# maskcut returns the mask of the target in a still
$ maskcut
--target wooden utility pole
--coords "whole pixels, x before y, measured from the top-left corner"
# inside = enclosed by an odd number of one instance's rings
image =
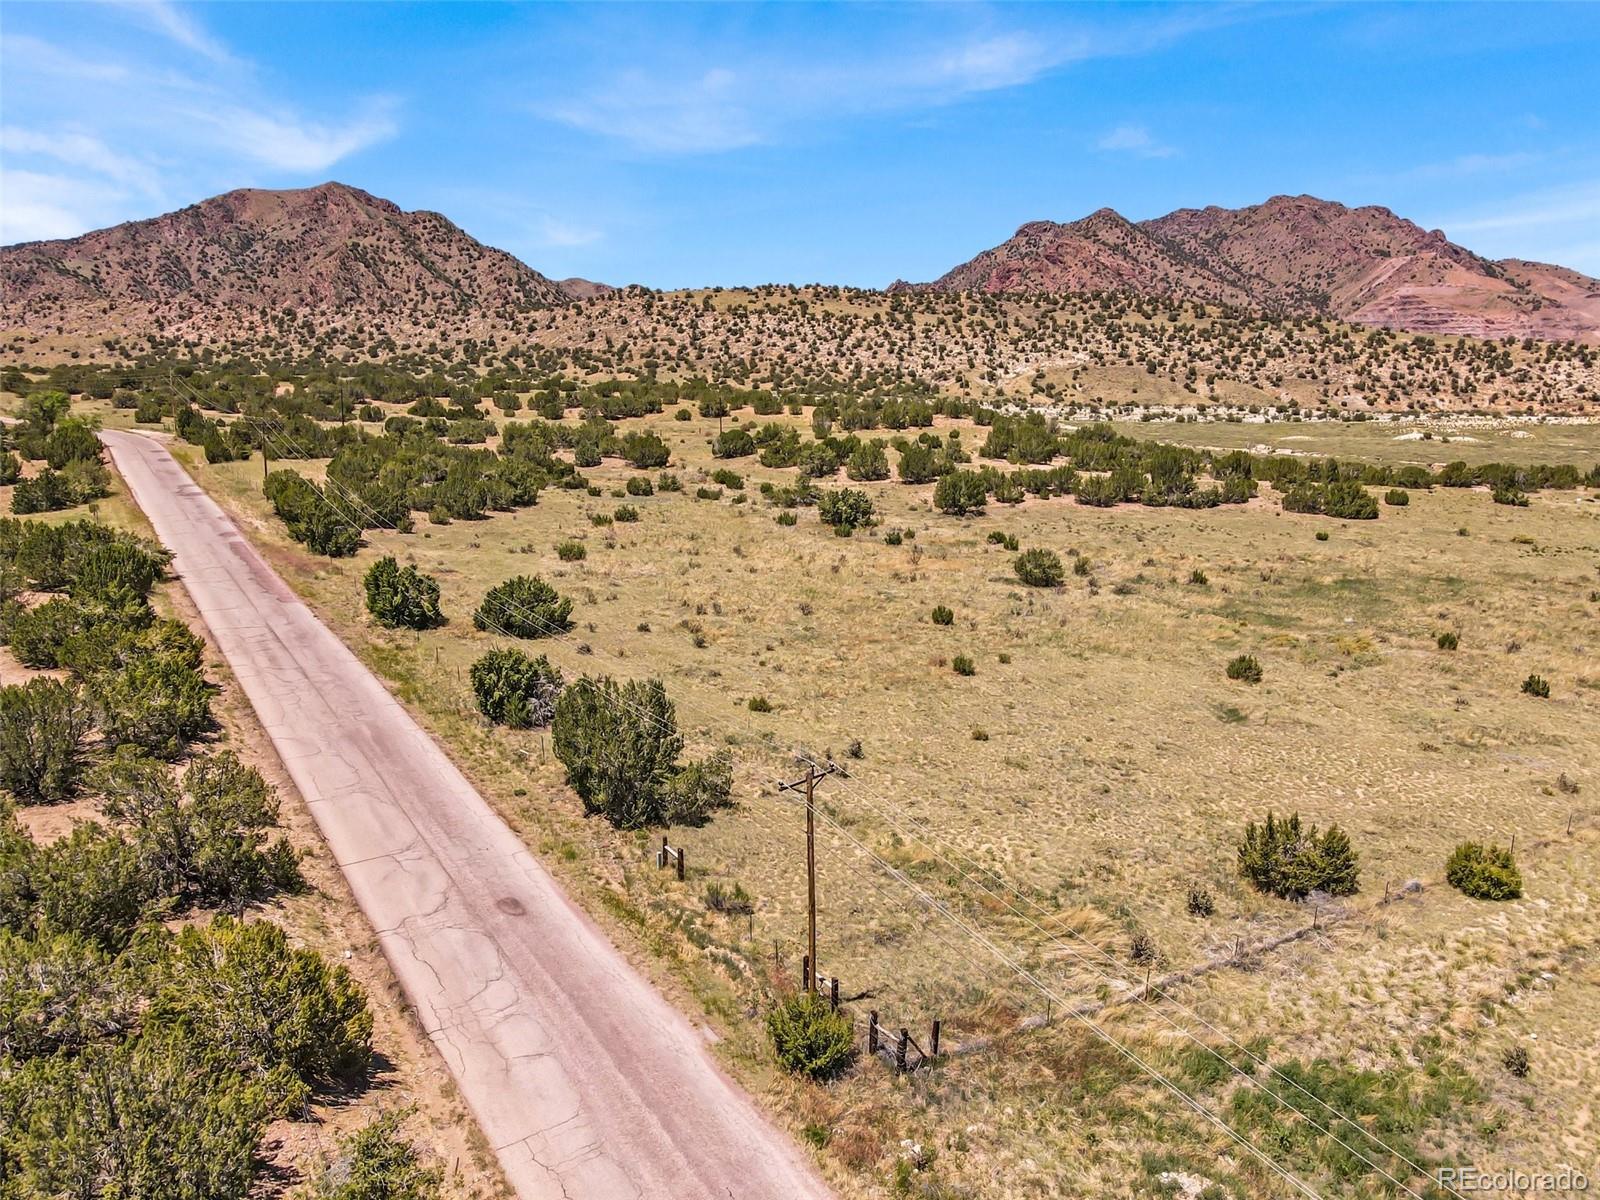
[[[803,789],[805,811],[808,927],[806,964],[802,982],[802,990],[815,994],[817,964],[815,857],[814,802],[816,782],[839,769],[831,761],[820,772],[813,760],[806,761],[806,774],[798,781],[780,783],[779,791],[797,791]]]

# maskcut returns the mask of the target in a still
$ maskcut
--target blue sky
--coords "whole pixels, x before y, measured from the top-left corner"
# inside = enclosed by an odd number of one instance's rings
[[[172,209],[238,186],[295,187],[337,178],[412,208],[431,208],[548,274],[663,286],[821,281],[871,286],[935,276],[1034,219],[1072,220],[1106,204],[1137,220],[1184,206],[1250,204],[1285,191],[1390,208],[1492,257],[1519,255],[1600,271],[1600,5],[850,5],[182,4],[7,2],[0,10],[0,242],[63,236]]]

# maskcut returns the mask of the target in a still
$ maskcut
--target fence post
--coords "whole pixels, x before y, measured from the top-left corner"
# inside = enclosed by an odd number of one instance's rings
[[[657,861],[658,869],[665,867],[667,860],[667,852],[668,840],[666,835],[663,835],[660,849],[657,855]]]
[[[683,848],[679,848],[676,852],[676,869],[677,879],[682,882],[685,878],[685,853]]]
[[[896,1051],[896,1064],[897,1070],[903,1073],[907,1068],[907,1048],[909,1035],[907,1029],[901,1028]]]
[[[935,1057],[939,1054],[941,1023],[939,1019],[934,1019],[932,1023],[930,1041],[930,1056]]]
[[[1566,836],[1570,837],[1572,833],[1573,819],[1574,815],[1570,810],[1566,828]]]
[[[878,1013],[874,1010],[869,1012],[868,1035],[868,1049],[869,1055],[874,1055],[878,1052],[879,1038]]]
[[[839,1006],[839,985],[837,977],[832,977],[830,980],[830,1005],[833,1010],[837,1010]]]
[[[809,955],[802,955],[802,990],[808,993],[812,991],[811,981],[812,977],[812,966]]]

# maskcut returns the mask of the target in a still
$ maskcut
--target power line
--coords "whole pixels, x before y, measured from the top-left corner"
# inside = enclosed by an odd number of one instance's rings
[[[328,478],[327,483],[337,489],[340,495],[348,502],[366,509],[369,514],[374,518],[376,527],[383,527],[392,528],[392,525],[386,521],[378,514],[357,494],[353,492],[336,479]],[[991,950],[996,953],[1015,970],[1029,980],[1037,988],[1042,992],[1058,1000],[1061,998],[1042,985],[1033,974],[1018,966],[1008,958],[998,952],[988,940],[980,935],[976,934],[968,927],[964,923],[957,921],[957,924],[962,926],[971,936],[979,937]],[[1332,1138],[1347,1150],[1369,1166],[1385,1175],[1393,1182],[1410,1193],[1412,1190],[1403,1183],[1392,1176],[1380,1166],[1372,1162],[1358,1151],[1351,1147],[1325,1128],[1319,1125],[1314,1121],[1309,1122],[1315,1127]],[[830,817],[824,814],[825,820],[835,827],[836,831],[852,842],[860,849],[870,855],[886,870],[903,883],[909,884],[909,881],[902,874],[891,867],[873,852],[869,850],[847,833],[841,825]],[[1002,901],[1013,914],[1019,916],[1031,926],[1053,942],[1064,947],[1077,958],[1081,961],[1084,961],[1080,955],[1070,947],[1061,942],[1060,938],[1041,927],[1027,915],[1020,912],[1008,902]],[[1377,1139],[1362,1127],[1343,1114],[1339,1113],[1313,1095],[1294,1081],[1289,1079],[1274,1068],[1268,1068],[1275,1074],[1289,1082],[1316,1101],[1329,1111],[1342,1120],[1352,1125],[1366,1133],[1381,1145],[1384,1145],[1381,1141],[1381,1139]],[[1185,1034],[1219,1058],[1238,1074],[1243,1078],[1259,1086],[1259,1081],[1255,1080],[1213,1049],[1209,1047],[1205,1047],[1203,1043],[1199,1043],[1191,1031],[1182,1028],[1178,1026],[1163,1014],[1163,1018],[1167,1023]],[[502,608],[509,615],[517,615],[536,624],[547,625],[537,614],[531,613],[524,609],[519,612],[513,613],[512,607]],[[1042,907],[1027,897],[1013,886],[1008,883],[1005,885],[1016,895],[1027,902],[1039,911],[1043,911]],[[286,431],[280,423],[276,423],[283,437],[287,438],[292,446],[293,444],[303,457],[311,457],[305,453],[304,448],[299,446],[289,436]],[[1222,1034],[1223,1037],[1242,1050],[1260,1065],[1261,1060],[1245,1048],[1225,1034]],[[1414,1169],[1418,1169],[1415,1163],[1411,1163],[1402,1155],[1385,1145],[1384,1147],[1390,1153],[1403,1161],[1407,1161]],[[1214,1032],[1218,1032],[1214,1026],[1207,1022],[1197,1014],[1193,1014],[1192,1010],[1184,1009],[1189,1012]],[[653,720],[653,714],[646,713],[636,708],[633,708],[634,713],[648,720]],[[816,967],[814,950],[815,944],[813,939],[810,943],[813,952],[810,957],[812,970],[814,971]],[[980,881],[979,885],[986,893],[995,898],[999,898],[995,893],[986,887]],[[808,756],[802,754],[801,757],[807,760],[809,764],[813,769],[818,765],[815,759],[809,759]],[[1149,1004],[1148,993],[1140,998],[1140,1002],[1153,1009],[1153,1007]],[[968,873],[957,868],[958,873],[963,880],[972,878]],[[1281,1104],[1283,1103],[1282,1098],[1277,1096],[1268,1089],[1262,1088],[1265,1091]],[[1116,961],[1094,946],[1095,953],[1099,953],[1109,961]],[[256,419],[247,413],[241,413],[245,418],[255,424],[257,423]],[[893,824],[893,820],[883,814],[881,810],[877,810],[879,815]],[[940,906],[940,911],[950,919],[955,920],[949,913]],[[511,636],[501,627],[496,630],[504,636]],[[932,846],[924,836],[924,843],[927,844],[938,853],[937,848]],[[1089,965],[1105,978],[1109,978],[1091,964]],[[562,637],[570,636],[563,631],[555,636]],[[814,923],[809,926],[812,931],[811,935],[814,940]],[[997,878],[1000,878],[1002,882],[1005,882],[998,872],[994,872]],[[352,522],[358,528],[362,527],[360,522]],[[962,856],[970,863],[972,860],[963,854]],[[811,920],[814,922],[814,909],[813,907]],[[1169,1081],[1162,1077],[1164,1082],[1171,1086]],[[765,735],[766,737],[770,745],[770,735]],[[191,394],[198,395],[191,387]],[[1080,1015],[1074,1012],[1071,1014],[1076,1017]],[[849,781],[852,786],[856,786],[853,781]],[[521,606],[512,606],[520,609]],[[812,894],[814,904],[814,891]],[[901,828],[897,824],[895,828]],[[1417,1194],[1412,1191],[1413,1196]],[[808,803],[808,810],[811,806]],[[925,897],[927,893],[922,893]],[[345,514],[348,520],[348,514]]]

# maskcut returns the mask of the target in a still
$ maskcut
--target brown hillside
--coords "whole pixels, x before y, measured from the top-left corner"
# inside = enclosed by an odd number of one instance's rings
[[[327,183],[314,188],[278,191],[241,189],[172,213],[60,241],[29,243],[0,249],[0,286],[5,324],[41,329],[52,327],[126,329],[184,327],[200,312],[214,319],[254,322],[269,314],[402,325],[434,319],[457,324],[573,299],[575,295],[502,251],[482,245],[437,212],[404,212],[396,205],[345,184]],[[577,281],[579,295],[594,294],[595,285]]]
[[[939,291],[1036,292],[1106,291],[1243,305],[1274,313],[1329,316],[1420,332],[1600,341],[1600,283],[1567,269],[1512,260],[1492,262],[1381,207],[1352,208],[1307,196],[1278,196],[1260,205],[1233,210],[1216,207],[1180,210],[1153,220],[1132,224],[1108,208],[1074,223],[1035,222],[1022,226],[1010,240],[957,267],[927,287]]]

